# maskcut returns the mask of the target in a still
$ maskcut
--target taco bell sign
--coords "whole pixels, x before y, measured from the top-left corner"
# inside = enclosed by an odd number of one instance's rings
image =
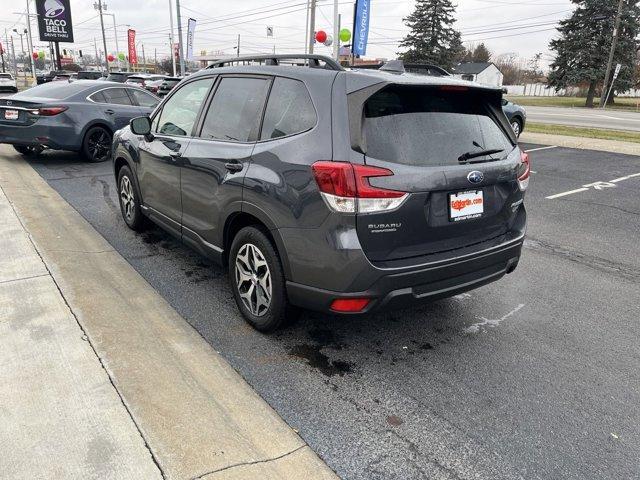
[[[39,31],[40,41],[47,42],[67,42],[71,43],[74,41],[73,36],[71,11],[70,6],[70,0],[35,0]]]

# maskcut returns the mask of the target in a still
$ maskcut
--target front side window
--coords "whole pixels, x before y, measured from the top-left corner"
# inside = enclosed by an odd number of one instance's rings
[[[132,105],[131,100],[124,88],[111,88],[101,91],[104,97],[105,103],[111,104],[124,105]]]
[[[283,78],[276,78],[272,87],[265,114],[260,140],[267,140],[303,132],[308,130],[315,126],[317,119],[314,107],[306,87],[302,81]]]
[[[262,111],[269,84],[268,79],[252,78],[235,78],[228,77],[222,79],[217,89],[205,118],[201,134],[201,138],[208,139],[246,142],[256,139]]]
[[[139,106],[146,107],[154,108],[160,101],[152,95],[140,90],[134,89],[129,89],[129,92],[133,97]]]
[[[178,136],[187,136],[191,134],[194,125],[199,111],[204,101],[209,90],[214,82],[214,78],[207,78],[187,83],[174,93],[168,101],[163,106],[157,125],[156,133]]]

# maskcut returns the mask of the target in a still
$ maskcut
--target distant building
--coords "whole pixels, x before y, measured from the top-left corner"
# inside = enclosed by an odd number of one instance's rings
[[[456,65],[453,69],[453,76],[464,80],[473,81],[485,85],[497,87],[501,87],[503,83],[503,74],[496,65],[490,62],[463,62]]]

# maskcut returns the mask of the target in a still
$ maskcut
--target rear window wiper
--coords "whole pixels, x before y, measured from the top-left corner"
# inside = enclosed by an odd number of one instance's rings
[[[461,155],[458,159],[459,162],[463,163],[467,162],[472,159],[488,155],[491,155],[503,152],[505,149],[490,149],[474,152],[468,152]],[[492,159],[488,161],[496,160]],[[477,163],[476,161],[472,163]]]

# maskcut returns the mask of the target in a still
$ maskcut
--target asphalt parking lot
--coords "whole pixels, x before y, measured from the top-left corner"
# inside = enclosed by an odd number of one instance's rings
[[[289,330],[267,337],[250,329],[237,312],[225,273],[157,228],[136,236],[122,222],[110,164],[88,164],[72,153],[48,152],[30,161],[40,174],[112,244],[231,365],[248,381],[339,475],[346,479],[436,478],[525,479],[581,479],[636,478],[640,469],[640,322],[640,248],[637,241],[640,233],[640,157],[588,151],[527,145],[531,152],[534,173],[528,194],[529,232],[522,259],[516,272],[489,286],[417,309],[360,318],[344,318],[307,313]]]

